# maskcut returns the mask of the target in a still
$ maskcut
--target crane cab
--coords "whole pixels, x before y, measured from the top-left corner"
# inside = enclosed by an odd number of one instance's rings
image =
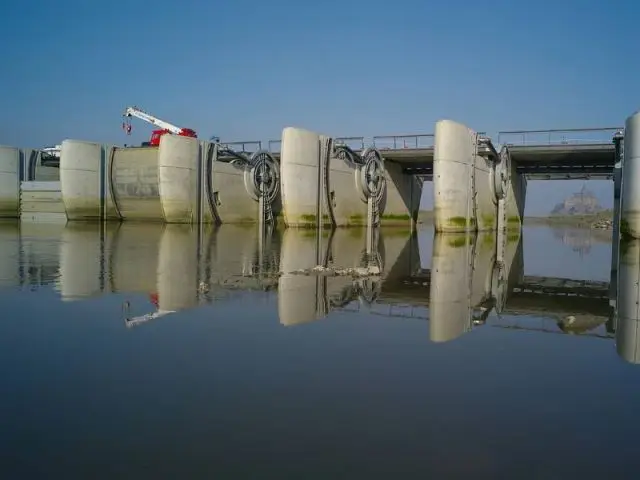
[[[161,137],[166,134],[171,134],[170,130],[166,129],[161,129],[159,130],[154,130],[149,141],[142,144],[142,146],[159,146]],[[178,135],[183,136],[194,138],[197,138],[197,134],[194,130],[187,128],[183,128]]]

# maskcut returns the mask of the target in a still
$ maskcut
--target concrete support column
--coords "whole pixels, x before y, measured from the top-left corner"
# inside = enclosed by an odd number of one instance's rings
[[[441,120],[436,123],[435,132],[433,174],[434,208],[434,224],[436,232],[470,232],[477,230],[476,221],[474,190],[474,158],[476,146],[474,132],[463,125],[449,120]]]
[[[168,223],[196,223],[200,221],[201,213],[201,206],[200,197],[201,193],[200,164],[200,146],[197,139],[175,135],[162,135],[158,152],[158,167],[159,193],[164,219]]]
[[[626,120],[624,138],[624,158],[622,166],[622,183],[623,185],[621,197],[622,201],[621,212],[620,230],[621,234],[627,236],[635,238],[640,238],[640,110]]]
[[[0,146],[0,218],[18,218],[20,214],[20,185],[22,173],[21,162],[21,152],[18,148],[6,146]]]
[[[286,227],[306,227],[317,226],[319,220],[320,202],[319,162],[320,150],[320,136],[312,132],[298,128],[288,127],[283,130],[281,148],[281,185],[283,212]]]
[[[481,230],[495,230],[497,226],[497,209],[494,192],[490,185],[493,180],[492,161],[478,154],[478,134],[464,125],[448,120],[442,120],[436,123],[435,134],[434,159],[434,224],[437,232],[471,232]]]

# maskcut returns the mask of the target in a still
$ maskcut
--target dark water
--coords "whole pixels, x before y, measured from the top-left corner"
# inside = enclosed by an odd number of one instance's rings
[[[491,237],[434,236],[432,230],[422,229],[415,237],[393,230],[381,232],[373,252],[366,253],[364,232],[345,230],[317,239],[311,233],[288,230],[260,240],[254,228],[224,227],[214,233],[177,226],[123,224],[102,229],[94,225],[0,225],[0,399],[0,478],[321,478],[637,478],[640,392],[637,316],[638,244],[623,248],[617,291],[609,289],[612,271],[610,233],[597,231],[530,227],[500,250]],[[337,267],[359,267],[347,275],[299,272],[319,264]]]

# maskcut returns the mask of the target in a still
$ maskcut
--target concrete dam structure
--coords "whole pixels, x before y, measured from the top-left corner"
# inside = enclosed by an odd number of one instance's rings
[[[262,219],[268,222],[280,213],[279,198],[279,165],[268,152],[259,151],[250,156],[238,153],[214,143],[181,136],[164,135],[158,147],[117,147],[66,139],[62,144],[60,163],[61,192],[68,220],[130,220],[175,223],[257,223]]]
[[[60,166],[61,192],[68,220],[119,220],[162,221],[168,223],[273,223],[280,217],[286,227],[333,227],[389,224],[410,226],[417,219],[422,185],[414,176],[404,174],[394,165],[386,167],[382,155],[375,149],[368,149],[360,154],[343,145],[335,145],[332,138],[319,135],[301,129],[287,128],[283,131],[282,148],[279,161],[269,152],[260,150],[251,154],[236,152],[227,146],[186,137],[166,135],[162,137],[159,147],[131,147],[125,148],[68,140],[62,143]]]
[[[550,139],[558,131],[500,132],[497,140],[510,135],[522,136],[524,141],[495,143],[488,136],[451,120],[436,121],[434,134],[373,137],[368,145],[363,137],[337,138],[294,127],[285,128],[280,139],[269,141],[269,149],[261,149],[262,142],[219,143],[175,135],[163,135],[158,146],[124,147],[72,140],[63,141],[56,165],[45,159],[41,150],[0,147],[0,217],[28,220],[54,219],[68,221],[132,221],[196,224],[276,224],[296,228],[327,228],[357,226],[400,226],[413,229],[417,220],[424,181],[433,181],[434,223],[438,233],[462,233],[517,230],[522,226],[528,179],[613,178],[614,184],[615,230],[633,237],[640,237],[640,112],[628,117],[625,128],[579,129],[561,131],[572,135],[584,132],[598,132],[605,135],[600,140]],[[548,134],[548,142],[526,142],[527,134]]]

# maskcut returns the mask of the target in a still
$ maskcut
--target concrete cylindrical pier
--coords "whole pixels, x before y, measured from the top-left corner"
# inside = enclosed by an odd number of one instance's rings
[[[318,224],[318,217],[320,196],[319,173],[320,138],[318,134],[298,128],[288,127],[283,130],[281,149],[281,186],[284,221],[287,227],[301,227],[314,226]]]
[[[435,135],[433,174],[434,208],[434,224],[437,232],[470,232],[477,230],[477,221],[474,204],[474,179],[475,133],[464,125],[450,120],[441,120],[436,123]],[[488,182],[485,188],[489,189]]]
[[[21,171],[20,164],[21,154],[19,148],[4,146],[0,146],[0,218],[18,218],[20,210],[19,202],[20,196],[20,191]]]
[[[624,151],[622,189],[622,202],[620,228],[621,234],[635,238],[640,238],[640,110],[626,119],[624,138]]]

